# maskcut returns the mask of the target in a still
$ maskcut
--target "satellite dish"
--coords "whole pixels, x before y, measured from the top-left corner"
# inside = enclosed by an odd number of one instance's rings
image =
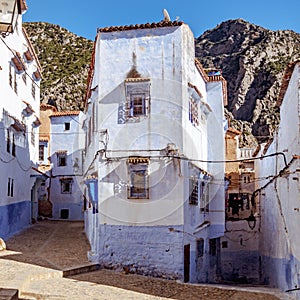
[[[167,22],[171,21],[170,17],[166,9],[163,9],[164,21],[169,21]]]

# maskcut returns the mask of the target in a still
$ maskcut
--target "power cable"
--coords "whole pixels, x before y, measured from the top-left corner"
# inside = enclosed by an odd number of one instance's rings
[[[4,44],[9,50],[18,61],[20,63],[23,65],[23,63],[20,59],[14,52],[7,44],[1,36],[0,38]],[[24,73],[29,77],[33,84],[35,84],[39,89],[40,87],[34,80],[26,71],[25,69],[24,72]]]

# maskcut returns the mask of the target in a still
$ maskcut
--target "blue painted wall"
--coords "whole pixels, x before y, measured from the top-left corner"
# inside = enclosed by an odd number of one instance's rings
[[[298,288],[300,287],[300,277],[299,273],[300,267],[300,261],[292,255],[289,259],[285,258],[274,258],[270,257],[262,256],[262,267],[264,271],[261,280],[263,281],[260,283],[268,285],[272,287],[279,287],[283,291]],[[295,291],[287,293],[287,295],[294,295],[296,300],[300,299],[300,290]]]
[[[260,280],[260,274],[261,272],[259,262],[259,251],[236,251],[238,252],[230,251],[224,251],[227,249],[221,249],[222,275],[222,279],[226,282],[233,282],[254,284],[258,284]]]
[[[175,230],[182,231],[182,226],[169,226],[175,229],[174,233],[169,231],[168,226],[122,226],[100,225],[99,248],[99,263],[104,266],[115,269],[129,268],[129,270],[135,273],[172,279],[183,279],[183,265],[184,253],[183,234]]]
[[[69,215],[68,220],[79,221],[79,220],[83,220],[83,201],[79,203],[72,203],[68,202],[64,203],[54,202],[53,205],[53,219],[57,219],[57,220],[61,219],[61,210],[64,209],[68,209],[69,211]]]
[[[31,201],[24,201],[22,202],[15,203],[8,205],[4,206],[0,206],[0,237],[6,240],[10,237],[29,226],[31,218]]]

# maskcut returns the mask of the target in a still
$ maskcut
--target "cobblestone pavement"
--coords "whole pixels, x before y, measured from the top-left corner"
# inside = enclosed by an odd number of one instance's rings
[[[85,299],[114,300],[131,299],[144,300],[165,299],[192,300],[196,299],[245,300],[259,300],[292,299],[275,290],[251,287],[246,288],[227,286],[185,284],[177,282],[106,270],[102,270],[78,275],[67,278],[62,278],[62,270],[73,268],[89,264],[86,254],[89,249],[89,245],[84,234],[82,222],[43,221],[35,224],[27,230],[7,241],[7,250],[0,252],[0,287],[7,288],[18,288],[23,299],[49,299],[53,300],[72,299],[78,300]]]

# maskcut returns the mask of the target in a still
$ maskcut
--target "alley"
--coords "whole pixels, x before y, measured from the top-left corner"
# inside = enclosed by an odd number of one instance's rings
[[[143,276],[108,270],[101,270],[77,275],[67,278],[63,278],[63,270],[75,269],[80,267],[89,265],[86,256],[89,246],[84,233],[82,222],[58,222],[44,221],[35,224],[30,228],[7,241],[7,250],[0,252],[0,286],[4,288],[17,288],[20,292],[20,296],[24,299],[142,299],[204,299],[208,298],[224,300],[229,299],[264,299],[268,300],[289,299],[277,293],[275,297],[276,290],[266,289],[225,287],[209,285],[200,285],[184,284],[173,281],[151,278]]]

